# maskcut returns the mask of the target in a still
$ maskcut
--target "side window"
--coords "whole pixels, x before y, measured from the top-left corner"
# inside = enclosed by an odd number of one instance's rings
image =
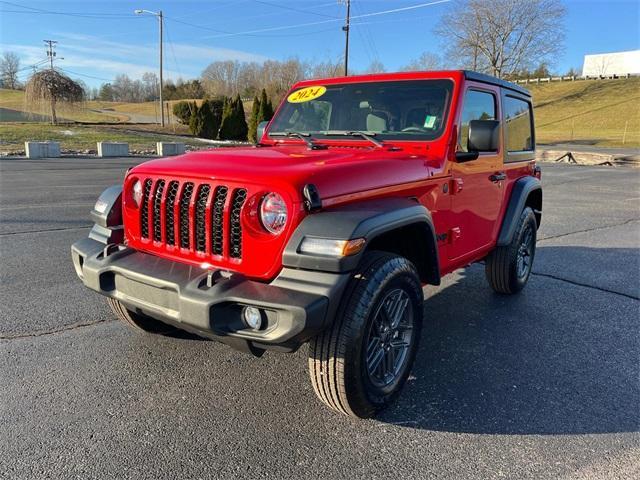
[[[461,120],[459,143],[461,151],[468,151],[468,144],[469,122],[472,120],[496,120],[496,107],[495,96],[491,93],[475,90],[467,90],[465,94],[464,102]]]
[[[531,116],[531,104],[525,101],[511,96],[506,96],[504,99],[504,113],[506,129],[506,135],[507,151],[511,152],[528,151],[533,150],[533,140]]]

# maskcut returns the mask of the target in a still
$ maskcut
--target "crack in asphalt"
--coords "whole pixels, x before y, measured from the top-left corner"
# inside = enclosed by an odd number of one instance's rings
[[[24,231],[12,232],[0,233],[0,237],[6,236],[27,234],[52,232],[61,231],[79,230],[83,229],[90,228],[94,225],[89,223],[89,225],[85,225],[74,227],[64,227],[47,229]]]
[[[35,338],[44,336],[48,336],[69,331],[72,331],[105,323],[118,321],[114,319],[105,319],[97,321],[71,325],[56,329],[6,336],[0,336],[0,340],[15,340],[29,338]],[[617,295],[631,299],[640,301],[640,297],[635,296],[621,292],[583,283],[549,274],[537,272],[531,272],[531,275],[549,278],[559,281],[568,283],[575,286],[597,290],[601,292]]]
[[[28,338],[47,336],[68,331],[72,331],[86,327],[94,326],[103,323],[107,323],[117,321],[113,319],[105,319],[93,322],[83,323],[70,325],[56,329],[47,330],[27,333],[13,335],[3,336],[5,335],[0,336],[0,340],[12,340]]]
[[[580,233],[584,233],[621,226],[627,225],[627,224],[640,221],[640,218],[632,218],[620,223],[601,226],[599,226],[587,229],[570,232],[551,236],[538,239],[537,243],[549,240],[568,236]]]
[[[544,277],[553,279],[571,284],[575,286],[579,286],[596,290],[606,293],[614,294],[635,300],[640,300],[640,297],[625,293],[613,290],[608,289],[601,287],[580,282],[556,276],[556,275],[537,272],[531,272],[531,275]]]
[[[0,340],[11,340],[47,336],[60,333],[97,325],[103,323],[115,321],[110,319],[93,322],[72,325],[50,330],[7,336],[0,335]],[[560,277],[555,275],[537,272],[531,272],[531,275],[549,278],[576,286],[593,289],[605,293],[613,294],[634,300],[640,300],[640,297],[625,293]],[[549,240],[576,234],[621,226],[640,221],[637,217],[620,223],[595,227],[588,229],[575,231],[539,239],[538,242]],[[39,233],[55,231],[74,230],[88,228],[92,225],[77,227],[67,227],[55,229],[46,229],[33,231],[2,233],[0,236],[13,235],[29,233]]]

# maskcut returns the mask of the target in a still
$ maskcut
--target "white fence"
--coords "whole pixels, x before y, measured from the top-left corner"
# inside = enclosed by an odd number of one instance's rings
[[[627,74],[625,75],[610,75],[588,76],[564,76],[552,77],[534,78],[517,80],[513,80],[514,83],[525,84],[536,83],[544,83],[568,81],[600,80],[621,79],[629,78],[634,77],[639,77],[640,74]]]

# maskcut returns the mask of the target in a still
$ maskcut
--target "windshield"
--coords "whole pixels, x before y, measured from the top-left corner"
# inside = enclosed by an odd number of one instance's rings
[[[310,134],[317,138],[326,137],[344,132],[364,132],[375,136],[381,140],[433,140],[439,137],[444,128],[453,86],[453,82],[449,80],[413,80],[411,81],[390,81],[331,85],[324,86],[320,84],[295,90],[286,99],[269,127],[269,135],[290,132]]]

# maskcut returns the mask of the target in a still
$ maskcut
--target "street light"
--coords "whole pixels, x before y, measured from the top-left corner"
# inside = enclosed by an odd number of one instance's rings
[[[142,9],[137,9],[133,12],[138,15],[147,14],[153,15],[157,17],[159,21],[159,95],[161,118],[161,126],[165,127],[165,122],[162,90],[163,88],[163,15],[162,11],[156,12],[151,11]]]

